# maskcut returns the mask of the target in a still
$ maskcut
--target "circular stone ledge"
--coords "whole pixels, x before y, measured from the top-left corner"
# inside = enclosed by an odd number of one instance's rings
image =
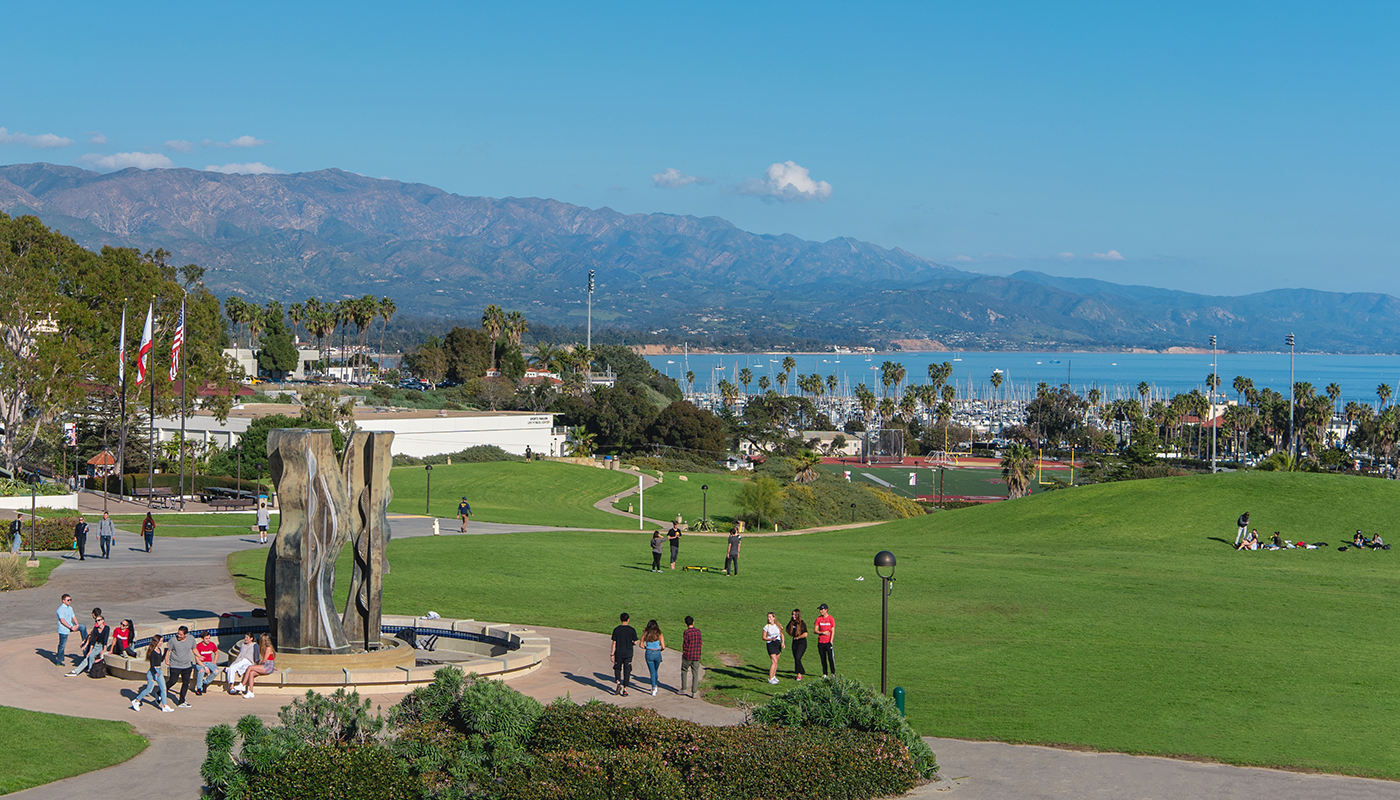
[[[403,693],[432,682],[437,671],[445,667],[504,681],[538,670],[550,653],[550,640],[525,626],[452,619],[426,619],[384,614],[381,627],[385,647],[374,652],[339,655],[317,655],[277,654],[278,672],[257,678],[257,692],[299,695],[308,690],[356,689],[377,693]],[[223,671],[231,659],[231,652],[246,632],[256,636],[269,630],[267,618],[207,618],[137,626],[137,657],[129,658],[108,653],[104,656],[110,676],[133,681],[144,681],[147,666],[144,651],[154,636],[173,636],[183,624],[196,639],[206,631],[212,634],[220,646],[216,684],[226,687]],[[412,630],[419,644],[416,652],[396,634]]]

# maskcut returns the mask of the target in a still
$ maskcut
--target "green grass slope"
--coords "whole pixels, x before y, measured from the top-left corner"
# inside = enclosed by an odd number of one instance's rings
[[[7,794],[123,762],[142,752],[148,743],[126,723],[55,715],[0,706],[0,729],[4,734],[4,746],[0,748],[0,794]]]
[[[624,529],[629,526],[625,518],[597,510],[593,504],[607,496],[637,485],[634,476],[586,466],[554,462],[493,462],[433,467],[431,479],[432,484],[431,513],[442,518],[453,518],[462,495],[468,498],[476,521],[589,528]],[[427,488],[426,470],[421,467],[393,468],[390,477],[395,496],[388,509],[395,513],[424,514]]]

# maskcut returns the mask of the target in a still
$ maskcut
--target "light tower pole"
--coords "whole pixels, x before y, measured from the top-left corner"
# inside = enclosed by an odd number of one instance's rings
[[[587,292],[587,336],[586,347],[591,353],[591,300],[595,287],[595,271],[591,269],[588,271]]]
[[[1289,451],[1290,457],[1296,460],[1296,442],[1294,431],[1295,400],[1294,393],[1294,359],[1295,337],[1292,332],[1286,335],[1286,343],[1290,352],[1290,405],[1289,428]]]
[[[1212,420],[1212,475],[1218,471],[1217,462],[1217,439],[1218,427],[1214,410],[1214,397],[1218,381],[1218,363],[1217,340],[1216,335],[1210,335],[1213,359],[1212,366],[1211,383],[1209,394],[1210,413]]]

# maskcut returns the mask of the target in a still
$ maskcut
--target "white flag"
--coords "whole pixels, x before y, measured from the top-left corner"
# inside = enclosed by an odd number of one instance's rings
[[[124,304],[122,316],[118,360],[118,382],[120,387],[124,387],[125,377],[125,357],[126,335],[126,307]]]
[[[138,387],[146,380],[149,361],[153,346],[152,330],[153,326],[153,305],[148,305],[148,311],[138,352],[137,376],[136,383]]]

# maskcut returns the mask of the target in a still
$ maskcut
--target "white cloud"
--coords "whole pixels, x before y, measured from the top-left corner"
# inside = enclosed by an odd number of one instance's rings
[[[192,153],[195,148],[194,143],[183,140],[169,140],[164,143],[164,147],[169,150],[184,153]]]
[[[1110,250],[1105,253],[1093,253],[1085,257],[1087,258],[1097,260],[1120,261],[1126,260],[1122,254],[1115,250]]]
[[[73,144],[73,140],[65,137],[61,137],[50,133],[38,135],[33,135],[21,133],[10,133],[5,127],[0,127],[0,144],[17,144],[42,149],[50,149],[66,147]]]
[[[86,133],[89,137],[89,143],[95,145],[105,145],[109,141],[105,135],[98,131],[94,131]]]
[[[1075,256],[1075,254],[1067,251],[1056,254],[1057,257],[1063,259],[1073,259]]]
[[[954,256],[949,260],[962,263],[973,262],[975,259],[966,255],[960,254]]]
[[[174,168],[175,164],[166,156],[158,153],[130,152],[104,156],[92,153],[86,154],[78,159],[78,162],[99,171],[115,171],[133,167],[141,169],[157,169]]]
[[[269,144],[269,141],[258,139],[251,136],[245,135],[233,139],[227,142],[220,142],[206,139],[201,142],[202,145],[208,147],[212,146],[215,147],[228,148],[232,147],[245,148],[257,147]]]
[[[769,201],[792,202],[804,202],[813,200],[824,201],[830,198],[833,190],[831,185],[824,181],[815,181],[810,177],[809,170],[791,161],[774,163],[767,169],[765,178],[744,180],[737,189],[740,194],[756,196]]]
[[[252,163],[231,163],[223,165],[209,165],[205,167],[205,171],[227,174],[281,174],[281,171],[259,162]]]
[[[714,182],[709,178],[686,174],[675,168],[669,168],[653,175],[652,180],[655,187],[660,188],[678,188],[693,184],[708,184]]]

